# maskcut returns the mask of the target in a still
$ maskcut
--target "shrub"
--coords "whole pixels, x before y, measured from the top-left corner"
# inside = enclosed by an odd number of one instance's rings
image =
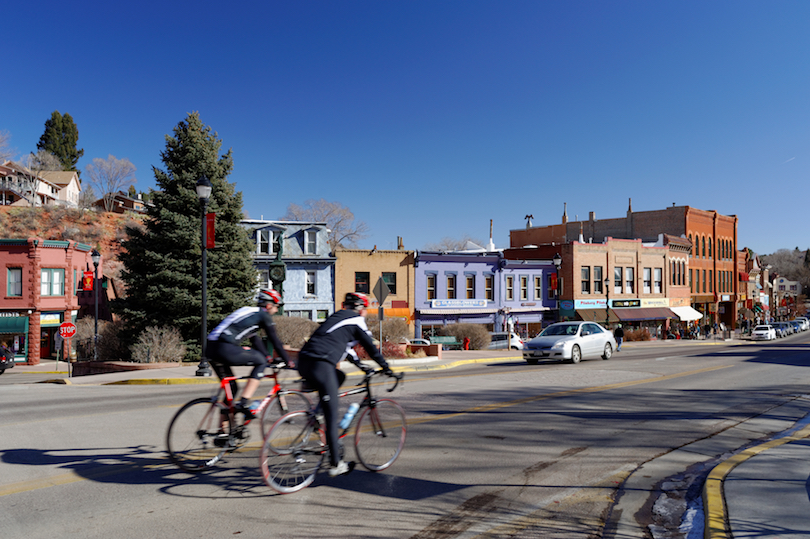
[[[130,346],[132,360],[139,363],[174,362],[182,361],[186,353],[186,347],[178,330],[173,327],[160,327],[150,326],[143,331],[134,345]]]
[[[484,326],[476,324],[460,323],[450,324],[439,329],[436,333],[441,336],[451,336],[455,337],[457,341],[462,342],[465,337],[470,338],[470,350],[477,350],[486,349],[491,341],[491,336]]]
[[[409,336],[408,324],[405,319],[399,318],[383,319],[382,326],[382,340],[394,343],[398,343]],[[380,339],[380,323],[376,316],[366,317],[367,325],[374,339]]]
[[[276,332],[281,342],[285,345],[293,349],[300,349],[317,328],[319,324],[313,321],[303,318],[283,316],[275,316],[273,319],[276,325]]]
[[[641,328],[639,329],[625,329],[624,334],[624,341],[647,341],[652,340],[652,336],[647,328]]]
[[[402,345],[388,341],[384,341],[381,348],[381,352],[384,358],[389,359],[404,359],[409,357],[402,349]],[[359,359],[365,361],[373,361],[365,350],[361,345],[357,345],[354,349],[357,354]]]
[[[120,320],[112,321],[98,320],[98,360],[127,360],[129,356],[129,351],[119,338],[119,334],[123,324]],[[73,339],[78,359],[91,360],[95,358],[94,350],[95,318],[87,316],[77,321],[77,332]]]

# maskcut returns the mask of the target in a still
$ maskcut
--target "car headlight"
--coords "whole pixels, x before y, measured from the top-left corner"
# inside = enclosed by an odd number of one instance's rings
[[[558,341],[560,342],[556,342],[551,348],[552,350],[556,350],[563,349],[565,346],[565,341]]]

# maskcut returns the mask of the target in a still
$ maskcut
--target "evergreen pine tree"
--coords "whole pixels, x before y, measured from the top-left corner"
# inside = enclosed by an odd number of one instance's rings
[[[810,269],[810,248],[805,251],[804,261],[803,264],[805,268]]]
[[[64,171],[76,171],[80,174],[76,166],[78,161],[84,155],[84,150],[77,149],[79,135],[78,130],[70,114],[61,115],[58,111],[54,111],[50,119],[45,122],[45,130],[37,145],[38,150],[44,150],[54,155],[59,159]]]
[[[127,228],[128,239],[123,242],[125,251],[118,256],[123,264],[121,275],[127,289],[127,295],[114,306],[125,321],[124,340],[131,344],[147,326],[173,326],[179,330],[188,348],[187,359],[200,360],[201,308],[201,207],[195,188],[199,177],[206,174],[213,187],[207,210],[216,213],[215,235],[217,248],[208,250],[207,267],[207,320],[210,330],[233,310],[248,303],[255,290],[257,274],[252,262],[253,246],[246,231],[238,224],[243,217],[242,196],[226,179],[233,166],[231,150],[219,157],[221,142],[210,128],[202,124],[197,112],[190,114],[174,128],[174,136],[166,135],[166,149],[160,154],[166,170],[153,169],[158,189],[151,192],[153,205],[148,206],[145,228]]]

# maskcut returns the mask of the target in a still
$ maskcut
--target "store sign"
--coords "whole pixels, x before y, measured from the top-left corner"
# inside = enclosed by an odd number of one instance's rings
[[[642,302],[638,299],[634,299],[630,300],[613,300],[611,305],[615,308],[640,307]]]
[[[0,317],[19,317],[20,315],[20,313],[16,312],[0,312]]]
[[[644,299],[640,300],[641,302],[641,307],[669,307],[671,302],[666,298],[653,298],[649,299]]]
[[[586,299],[582,300],[575,300],[575,309],[592,309],[605,308],[607,307],[607,303],[605,299]],[[615,304],[615,300],[613,303]]]
[[[483,299],[435,299],[431,301],[431,308],[483,308],[487,307],[487,300]]]

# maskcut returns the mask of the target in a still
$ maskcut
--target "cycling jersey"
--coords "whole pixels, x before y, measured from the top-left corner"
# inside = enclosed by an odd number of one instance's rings
[[[336,312],[320,325],[300,351],[300,355],[316,360],[329,362],[336,366],[346,355],[356,357],[352,349],[358,344],[362,345],[372,359],[385,369],[389,367],[379,350],[374,344],[364,317],[359,315],[356,311],[345,309]]]

